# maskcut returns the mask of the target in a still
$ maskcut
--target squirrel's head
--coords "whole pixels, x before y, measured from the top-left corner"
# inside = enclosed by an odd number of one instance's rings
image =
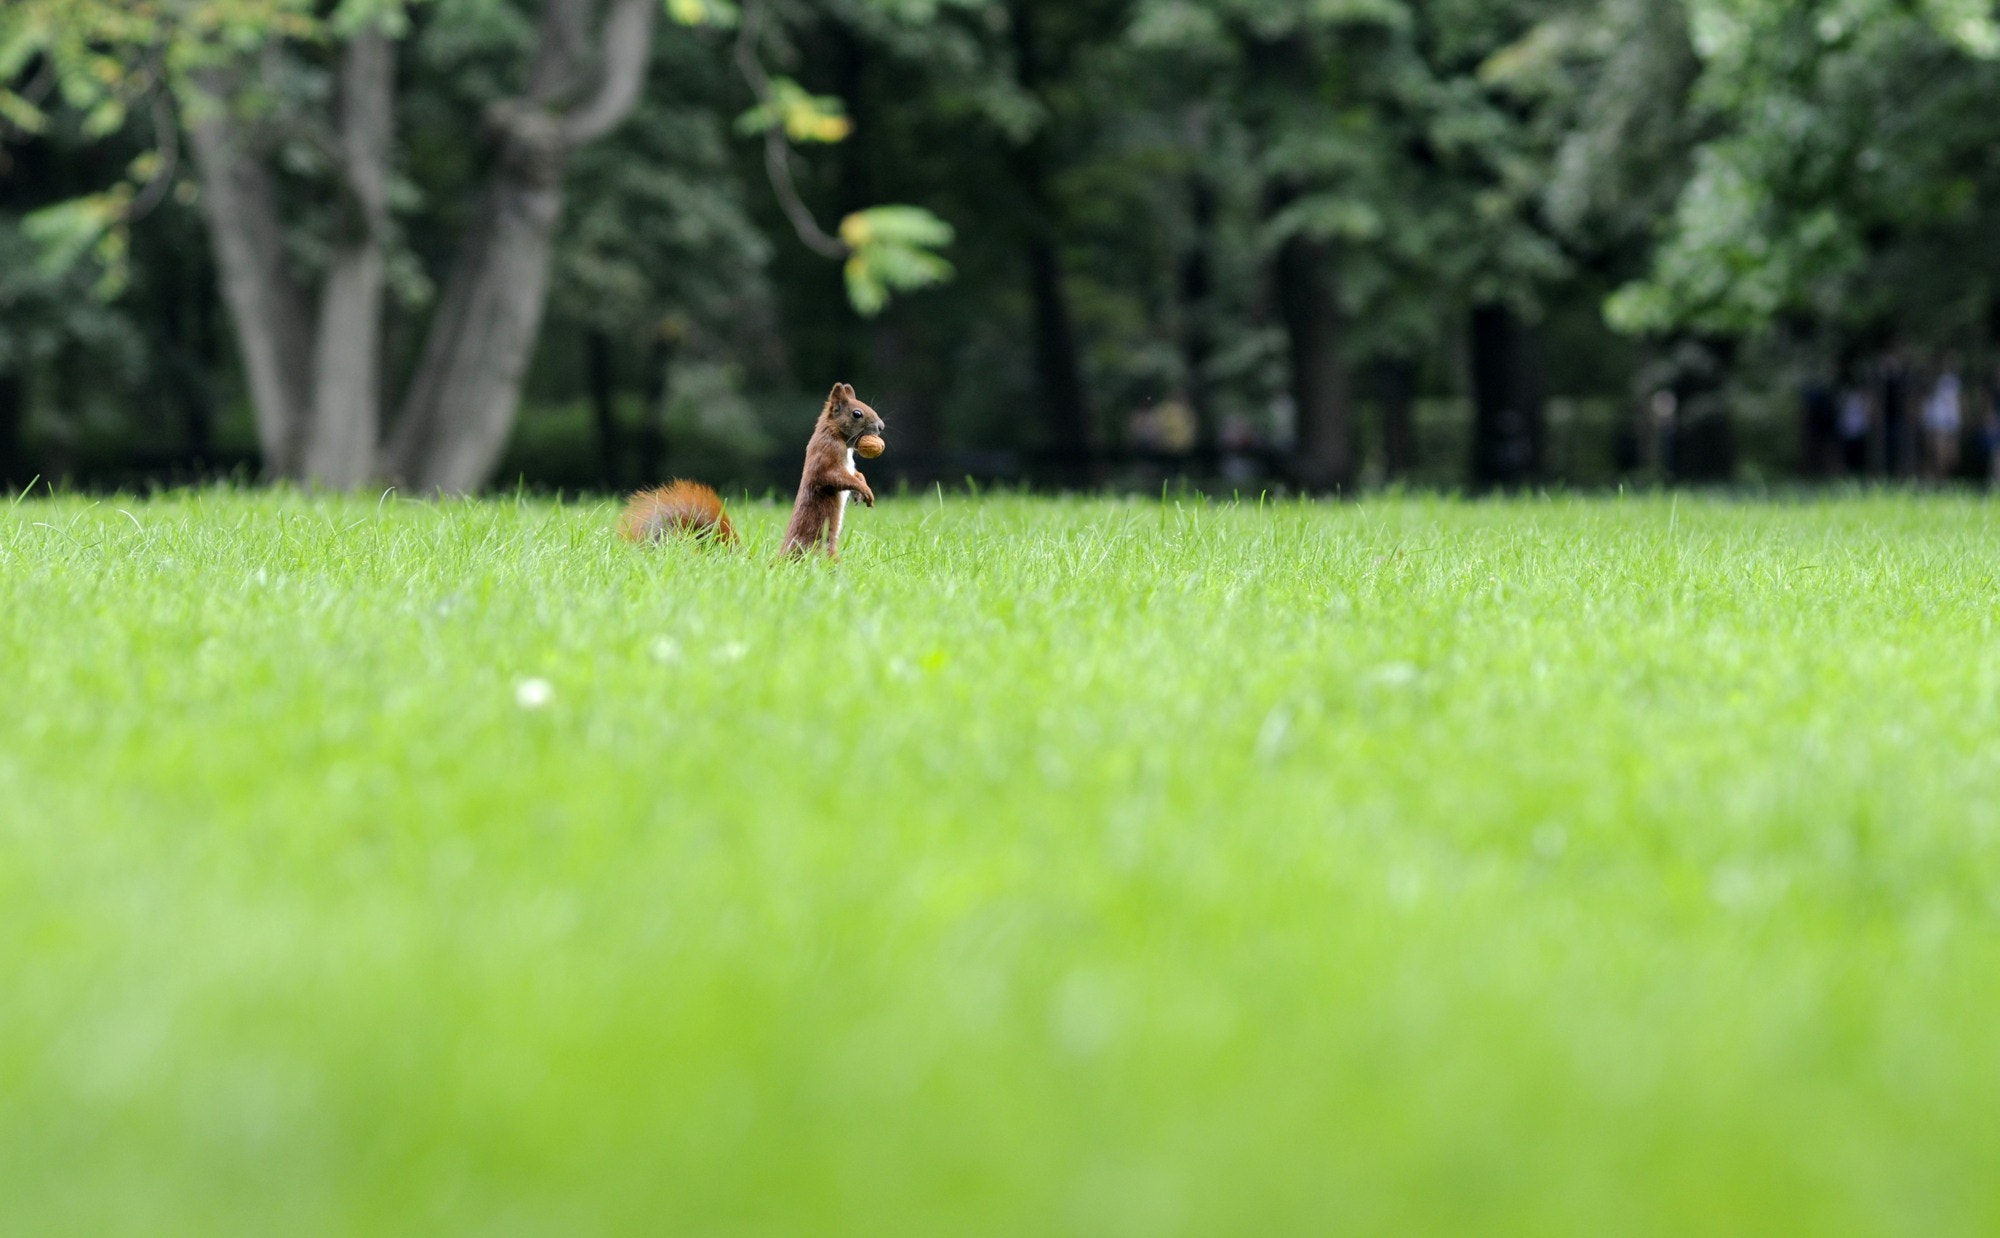
[[[844,382],[835,384],[823,408],[820,420],[821,426],[838,436],[850,445],[865,434],[883,435],[885,428],[883,420],[871,407],[859,401],[852,386]]]

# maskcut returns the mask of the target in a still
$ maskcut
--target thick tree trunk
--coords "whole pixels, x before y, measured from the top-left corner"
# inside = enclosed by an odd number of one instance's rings
[[[546,171],[515,170],[496,174],[484,192],[449,279],[388,450],[385,471],[423,491],[463,492],[483,484],[497,463],[513,427],[522,382],[545,304],[554,230],[560,208],[560,153],[549,149]],[[525,158],[519,151],[510,150],[507,163]]]
[[[884,416],[895,451],[874,466],[881,476],[905,477],[942,448],[937,366],[925,349],[908,309],[893,305],[889,312],[870,321],[848,308],[840,315],[842,330],[835,354],[835,373],[855,375],[867,398]],[[837,199],[842,217],[877,202],[876,173],[884,153],[878,145],[877,83],[887,74],[889,90],[895,91],[895,67],[878,61],[854,26],[831,10],[822,18],[833,78],[854,127],[852,136],[841,144]]]
[[[190,295],[188,350],[194,372],[190,376],[189,402],[185,424],[186,446],[192,464],[200,471],[210,466],[218,414],[218,400],[215,376],[222,370],[225,350],[224,329],[218,319],[221,308],[212,288],[204,287]]]
[[[180,247],[170,243],[148,253],[147,262],[159,277],[152,281],[159,326],[157,382],[179,411],[183,467],[196,475],[207,468],[213,440],[214,400],[208,376],[216,371],[218,361],[210,334],[208,306],[212,293],[199,278],[199,264],[190,263]]]
[[[1305,490],[1317,493],[1338,492],[1352,488],[1355,462],[1354,406],[1351,373],[1342,348],[1344,323],[1330,284],[1326,246],[1295,235],[1282,244],[1275,258],[1275,294],[1288,343],[1297,435],[1291,463],[1292,478]]]
[[[1213,337],[1209,320],[1213,285],[1213,230],[1218,207],[1216,191],[1199,167],[1188,178],[1190,242],[1180,259],[1177,283],[1181,319],[1179,339],[1187,402],[1196,419],[1202,444],[1214,444],[1217,436],[1216,420],[1206,371],[1213,351]]]
[[[229,110],[240,85],[230,70],[209,70],[199,83],[209,99],[194,111],[190,143],[203,178],[203,209],[249,380],[266,474],[348,487],[363,483],[380,466],[427,489],[466,490],[485,480],[507,439],[543,307],[560,196],[560,176],[569,151],[609,130],[636,105],[649,52],[656,0],[613,0],[597,56],[587,46],[599,0],[546,0],[528,97],[493,112],[502,147],[436,315],[394,439],[379,462],[384,226],[393,119],[394,43],[377,30],[360,31],[344,48],[340,72],[337,135],[344,194],[342,229],[319,292],[316,317],[285,259],[282,224],[270,175],[246,128]]]
[[[592,76],[587,38],[594,0],[546,0],[528,96],[494,109],[488,119],[500,135],[500,152],[453,267],[385,457],[385,470],[425,491],[463,492],[488,479],[513,428],[522,383],[544,310],[565,166],[571,150],[616,126],[638,101],[658,0],[617,0],[603,25],[601,70],[595,95],[572,110],[564,110]]]
[[[817,36],[826,48],[820,63],[821,71],[829,74],[844,105],[852,127],[849,136],[839,144],[834,197],[842,219],[876,201],[872,187],[872,146],[876,133],[871,99],[866,90],[868,48],[851,25],[833,12],[820,14]],[[835,310],[830,361],[833,372],[861,387],[875,406],[883,408],[884,382],[900,378],[892,371],[869,369],[880,322],[864,319],[845,297],[838,268],[830,264],[825,269],[824,295]]]
[[[1544,410],[1537,342],[1531,328],[1506,306],[1491,304],[1475,307],[1470,320],[1472,385],[1474,404],[1472,477],[1479,486],[1514,486],[1530,484],[1541,477],[1544,445]]]
[[[1052,157],[1046,126],[1013,150],[1012,164],[1024,212],[1025,255],[1032,311],[1032,348],[1037,390],[1049,455],[1059,481],[1068,484],[1092,480],[1095,437],[1058,245],[1055,205],[1049,183]],[[1039,96],[1046,74],[1034,0],[1017,0],[1008,7],[1020,87],[1029,94]]]
[[[1389,479],[1404,479],[1416,465],[1416,450],[1414,412],[1417,389],[1417,370],[1414,362],[1404,358],[1392,358],[1382,362],[1379,369],[1384,472]]]
[[[909,326],[901,322],[884,322],[873,326],[870,351],[871,371],[884,383],[879,395],[870,394],[884,417],[899,457],[914,461],[936,456],[943,448],[943,428],[937,395],[935,359],[927,355]],[[901,474],[903,468],[899,462],[888,471]]]
[[[282,224],[270,175],[248,133],[228,109],[239,91],[233,74],[214,69],[199,76],[204,99],[187,133],[202,179],[201,209],[216,257],[221,290],[232,320],[249,384],[258,439],[267,477],[292,477],[298,464],[301,433],[311,398],[311,335],[302,295],[286,262]]]
[[[1051,452],[1058,458],[1081,460],[1088,458],[1095,441],[1082,378],[1080,359],[1059,256],[1052,238],[1040,234],[1029,242],[1028,261],[1033,312],[1034,358],[1039,398]]]
[[[339,140],[348,200],[343,205],[342,232],[321,287],[313,363],[313,397],[303,453],[302,474],[309,480],[339,488],[357,487],[372,477],[380,428],[382,298],[384,289],[383,233],[386,226],[389,156],[393,126],[394,46],[380,30],[366,29],[350,39],[343,54],[339,86]]]
[[[285,259],[282,223],[270,174],[247,129],[229,110],[239,85],[228,70],[209,71],[200,83],[206,98],[188,132],[203,179],[202,209],[216,254],[221,283],[247,372],[266,475],[350,488],[367,480],[372,470],[379,417],[381,304],[384,278],[382,245],[393,115],[394,43],[372,27],[354,34],[342,52],[337,132],[344,203],[342,230],[319,291],[317,320],[308,319],[306,297]]]

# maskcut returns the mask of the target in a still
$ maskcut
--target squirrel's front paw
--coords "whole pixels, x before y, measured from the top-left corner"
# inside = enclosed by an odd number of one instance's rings
[[[865,505],[871,508],[875,505],[875,497],[871,490],[865,489],[859,492],[861,500]]]

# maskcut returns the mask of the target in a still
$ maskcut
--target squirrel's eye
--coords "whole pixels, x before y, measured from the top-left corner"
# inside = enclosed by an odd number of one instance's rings
[[[850,410],[850,415],[855,418],[859,419],[862,415],[861,410],[857,408]]]

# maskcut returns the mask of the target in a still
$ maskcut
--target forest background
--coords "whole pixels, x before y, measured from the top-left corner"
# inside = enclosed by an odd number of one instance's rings
[[[234,476],[348,488],[613,490],[680,473],[751,489],[785,484],[823,389],[847,379],[890,419],[893,446],[876,475],[919,486],[960,481],[1335,492],[1396,482],[1452,487],[1890,476],[1983,480],[2000,457],[2000,29],[1986,0],[666,0],[13,0],[0,9],[0,480],[104,488]]]

